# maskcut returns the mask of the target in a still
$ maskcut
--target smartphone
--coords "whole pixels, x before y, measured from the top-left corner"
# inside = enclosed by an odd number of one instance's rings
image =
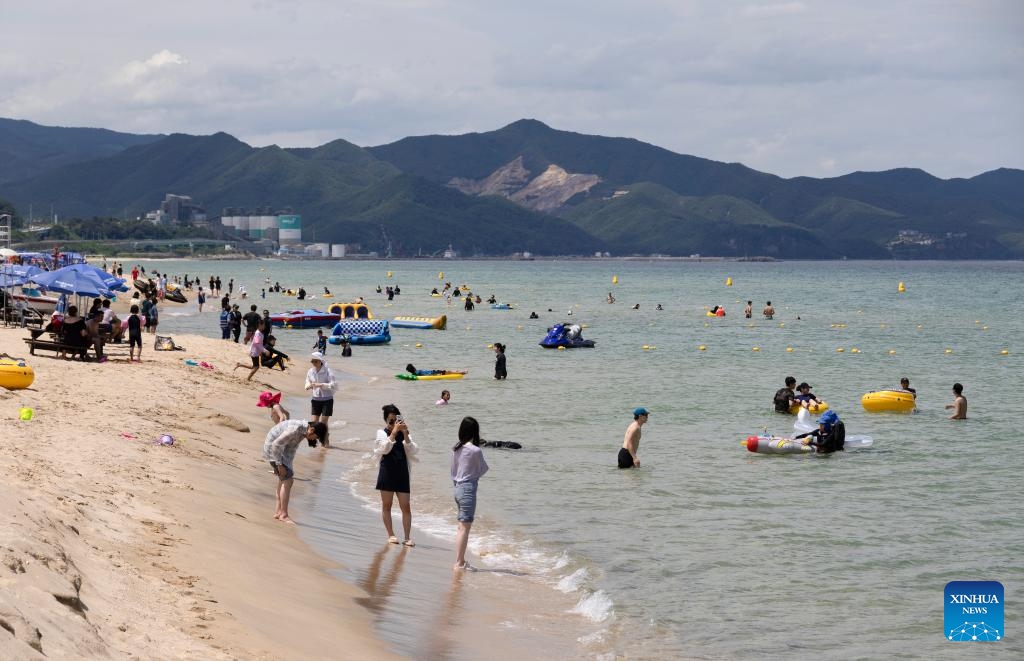
[[[399,424],[404,422],[404,417],[400,415],[399,414],[396,418],[396,422],[399,423]]]

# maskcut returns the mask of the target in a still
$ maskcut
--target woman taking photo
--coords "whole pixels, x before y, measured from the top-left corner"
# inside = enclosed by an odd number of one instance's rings
[[[454,570],[462,570],[468,567],[465,557],[470,529],[475,516],[477,487],[479,478],[485,474],[489,468],[479,447],[481,441],[479,425],[475,418],[467,416],[462,420],[458,434],[459,441],[453,448],[451,464],[451,475],[454,486],[454,496],[458,509],[458,528],[456,540],[456,560]]]
[[[415,543],[411,539],[410,474],[410,460],[414,460],[419,448],[411,439],[409,429],[398,408],[392,403],[382,407],[386,428],[377,431],[374,459],[380,463],[376,488],[380,493],[382,505],[382,518],[388,537],[389,543],[398,544],[398,539],[394,534],[392,520],[392,506],[396,493],[402,514],[405,547],[414,547]]]

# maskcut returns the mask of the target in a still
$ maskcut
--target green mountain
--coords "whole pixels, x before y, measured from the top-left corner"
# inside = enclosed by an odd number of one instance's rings
[[[167,193],[187,194],[207,208],[208,215],[217,216],[223,207],[253,207],[290,208],[303,216],[304,238],[308,241],[361,244],[363,250],[385,251],[389,243],[395,254],[432,254],[451,246],[468,254],[507,254],[524,250],[543,255],[602,250],[605,245],[565,220],[534,212],[499,198],[473,198],[400,171],[353,144],[337,140],[314,149],[254,148],[222,132],[209,136],[174,135],[97,160],[62,166],[28,181],[0,186],[0,192],[20,208],[53,204],[60,217],[121,216],[126,210],[133,216],[157,208]]]
[[[474,188],[465,181],[487,182],[477,188],[506,191],[517,200],[514,186],[540,176],[553,165],[575,175],[597,175],[602,181],[585,192],[573,195],[557,213],[571,219],[580,227],[589,227],[584,216],[604,209],[630,207],[623,224],[671,225],[678,219],[679,203],[643,204],[614,197],[616,193],[643,182],[655,183],[683,197],[724,196],[746,200],[773,218],[812,233],[832,254],[856,258],[1020,258],[1024,257],[1024,171],[1000,169],[969,179],[940,180],[920,170],[904,169],[872,173],[859,172],[826,180],[803,177],[785,179],[756,171],[739,164],[728,164],[671,152],[633,139],[593,136],[555,130],[535,120],[521,120],[496,131],[463,135],[410,137],[368,150],[404,171],[465,190]],[[731,246],[758,246],[750,254],[788,254],[787,245],[804,250],[800,240],[789,243],[764,234],[768,225],[735,226],[728,217],[720,216],[721,232],[701,232],[698,253],[724,255],[717,234],[735,232]],[[647,243],[636,238],[642,233],[625,231],[615,245],[617,254],[646,251]],[[496,178],[503,171],[514,172],[516,179]],[[522,163],[525,173],[509,166]]]
[[[825,249],[820,238],[806,228],[778,220],[753,203],[737,197],[718,195],[706,197],[681,196],[659,184],[643,183],[620,190],[614,198],[587,201],[569,211],[566,217],[582,228],[606,242],[620,255],[626,245],[631,251],[640,254],[656,253],[674,255],[708,254],[723,256],[763,255],[782,258],[825,254]]]
[[[0,185],[8,182],[24,180],[60,166],[94,159],[114,154],[130,147],[156,141],[163,137],[159,135],[137,135],[110,131],[105,129],[50,127],[39,125],[28,121],[0,118]]]
[[[998,169],[967,179],[939,179],[919,169],[904,168],[883,172],[856,172],[833,178],[782,178],[745,167],[673,152],[629,138],[612,138],[555,130],[536,120],[521,120],[495,131],[452,136],[419,136],[365,149],[340,139],[312,149],[254,148],[222,132],[211,136],[134,136],[93,129],[62,129],[0,119],[0,155],[9,155],[0,172],[0,195],[16,207],[15,217],[24,216],[30,205],[69,217],[140,215],[157,207],[168,192],[189,195],[215,216],[225,207],[292,209],[303,216],[305,240],[360,244],[363,251],[392,249],[397,254],[432,254],[451,246],[462,254],[505,255],[523,250],[540,254],[589,254],[599,250],[618,255],[641,254],[864,258],[1024,258],[1024,170]]]

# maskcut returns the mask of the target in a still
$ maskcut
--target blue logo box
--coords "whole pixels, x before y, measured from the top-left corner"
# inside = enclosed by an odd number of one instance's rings
[[[947,640],[957,642],[996,642],[1004,637],[1004,590],[1002,584],[996,581],[950,581],[944,588],[944,634]]]

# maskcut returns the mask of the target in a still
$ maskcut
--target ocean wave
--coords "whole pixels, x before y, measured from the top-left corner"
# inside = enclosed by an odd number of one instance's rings
[[[569,612],[579,614],[593,622],[602,622],[614,615],[613,600],[602,590],[598,590],[583,597]]]

